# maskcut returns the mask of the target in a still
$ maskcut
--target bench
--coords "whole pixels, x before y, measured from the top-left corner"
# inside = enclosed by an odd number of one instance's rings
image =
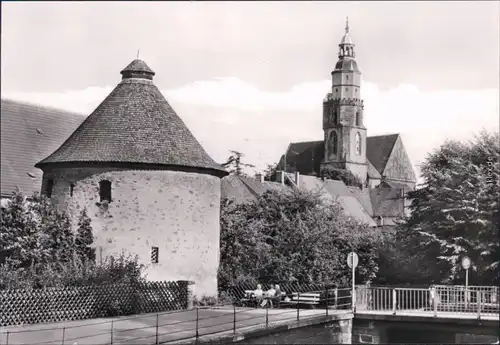
[[[314,307],[318,305],[322,302],[321,295],[321,293],[299,293],[296,292],[292,293],[292,299],[288,303],[292,304],[307,305]]]

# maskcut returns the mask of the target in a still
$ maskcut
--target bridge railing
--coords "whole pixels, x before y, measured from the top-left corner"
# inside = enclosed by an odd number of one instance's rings
[[[462,286],[446,286],[440,285],[427,288],[399,288],[358,286],[356,294],[356,312],[374,312],[398,314],[426,314],[436,316],[447,314],[454,314],[471,315],[475,317],[481,318],[481,316],[495,316],[499,314],[499,310],[498,295],[499,291],[498,287],[472,286],[466,289]]]

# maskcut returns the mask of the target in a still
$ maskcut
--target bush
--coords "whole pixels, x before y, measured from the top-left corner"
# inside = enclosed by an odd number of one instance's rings
[[[229,291],[230,287],[243,282],[254,285],[266,277],[273,277],[271,281],[290,282],[298,282],[303,284],[335,282],[339,285],[348,285],[351,279],[350,273],[345,264],[347,254],[353,250],[358,252],[360,261],[357,277],[358,283],[369,282],[374,278],[378,269],[376,249],[381,236],[379,230],[360,224],[346,216],[338,203],[324,201],[319,194],[294,190],[287,192],[267,192],[256,201],[245,204],[236,204],[227,200],[222,200],[221,213],[221,247],[219,277],[219,286],[222,291]]]
[[[339,169],[328,167],[326,167],[321,170],[320,175],[325,178],[333,180],[339,180],[344,182],[348,186],[354,186],[360,188],[364,185],[363,181],[349,170],[345,169]]]

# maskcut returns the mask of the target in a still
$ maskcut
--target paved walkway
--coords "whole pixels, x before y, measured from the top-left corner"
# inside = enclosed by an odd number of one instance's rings
[[[0,330],[0,344],[7,345],[7,330],[8,332],[8,345],[35,345],[64,344],[68,345],[129,344],[155,344],[157,314],[146,314],[137,316],[111,319],[95,319],[60,323],[5,327]],[[240,332],[266,325],[266,309],[236,308],[236,323],[234,323],[234,309],[230,307],[217,309],[200,309],[198,313],[198,331],[200,336],[224,332],[232,332],[234,327]],[[197,313],[196,309],[194,310],[158,314],[158,338],[161,343],[175,343],[185,341],[195,337]],[[283,324],[297,319],[297,309],[268,309],[268,325]],[[300,310],[300,319],[320,317],[326,315],[324,309],[315,309],[311,310]],[[329,314],[348,314],[350,310],[329,310]]]

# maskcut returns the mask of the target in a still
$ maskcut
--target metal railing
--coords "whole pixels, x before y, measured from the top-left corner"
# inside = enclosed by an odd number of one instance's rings
[[[21,327],[12,326],[0,331],[0,345],[22,344],[27,345],[47,345],[52,344],[67,345],[100,344],[104,345],[113,344],[154,344],[183,343],[194,344],[204,340],[208,337],[230,336],[245,330],[271,327],[275,325],[352,311],[352,298],[349,289],[333,289],[325,288],[324,290],[310,291],[306,293],[291,293],[286,296],[291,299],[295,296],[298,303],[290,304],[284,303],[278,308],[258,308],[238,307],[234,305],[199,307],[189,310],[141,315],[103,320],[84,320],[72,322],[56,327],[48,327],[40,324]],[[320,294],[319,304],[313,310],[307,303],[307,296],[313,293]]]
[[[478,286],[469,286],[467,289],[463,286],[447,286],[439,285],[428,288],[399,288],[377,287],[357,287],[357,291],[356,312],[383,313],[391,313],[395,315],[412,314],[417,314],[437,317],[441,316],[462,315],[466,315],[475,318],[498,316],[500,311],[498,302],[499,298],[499,291],[498,287]]]

